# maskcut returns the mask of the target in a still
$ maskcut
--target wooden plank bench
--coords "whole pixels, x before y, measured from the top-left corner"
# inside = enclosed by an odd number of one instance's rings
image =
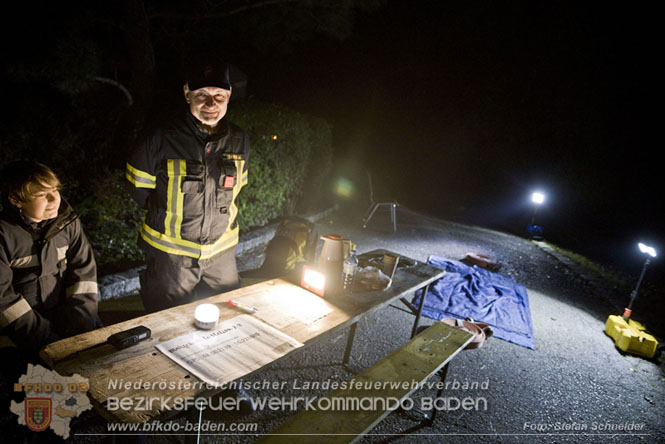
[[[263,436],[257,443],[311,443],[314,438],[317,443],[353,443],[371,430],[392,411],[388,403],[380,402],[373,403],[375,408],[366,408],[365,402],[357,408],[348,408],[356,400],[379,399],[397,399],[400,403],[417,389],[417,385],[423,382],[447,366],[448,362],[472,340],[474,335],[442,323],[435,323],[388,356],[355,377],[345,388],[334,391],[325,398],[329,400],[316,405],[322,405],[323,410],[304,410],[296,414],[274,431]],[[341,400],[340,407],[346,402],[346,406],[338,410],[325,407]]]

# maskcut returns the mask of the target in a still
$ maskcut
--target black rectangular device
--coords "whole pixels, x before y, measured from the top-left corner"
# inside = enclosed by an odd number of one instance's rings
[[[124,349],[146,339],[150,338],[151,334],[151,330],[144,326],[138,326],[133,328],[120,332],[114,334],[108,337],[107,342],[109,343],[118,349]]]

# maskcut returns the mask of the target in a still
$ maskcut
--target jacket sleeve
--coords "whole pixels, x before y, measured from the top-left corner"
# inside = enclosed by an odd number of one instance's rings
[[[65,296],[60,317],[64,321],[63,330],[69,336],[92,330],[101,326],[98,316],[98,290],[96,264],[92,249],[82,229],[80,220],[76,219],[69,228],[71,232],[69,247],[66,254],[67,266],[64,277]]]
[[[141,143],[138,146],[131,155],[126,164],[126,179],[128,180],[130,193],[132,197],[142,208],[147,209],[147,203],[151,193],[156,189],[156,174],[154,160],[151,155],[153,150],[151,148],[154,137],[146,139]]]
[[[12,282],[13,278],[13,272],[4,248],[0,247],[0,331],[5,334],[21,349],[36,355],[40,348],[59,339],[52,327],[50,321],[43,317],[37,312],[33,310],[29,303],[19,294],[15,293]]]

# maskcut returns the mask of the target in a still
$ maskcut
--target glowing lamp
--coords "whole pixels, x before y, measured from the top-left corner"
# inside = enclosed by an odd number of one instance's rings
[[[623,319],[628,320],[632,313],[632,306],[635,300],[639,290],[640,286],[645,274],[646,269],[649,264],[651,259],[656,257],[656,252],[654,248],[646,245],[642,243],[638,243],[638,247],[640,251],[644,254],[648,255],[643,265],[641,273],[635,288],[631,293],[630,300],[628,306],[624,309]]]
[[[354,186],[352,182],[348,179],[343,177],[337,179],[335,186],[335,193],[339,196],[343,198],[350,198],[354,193]]]
[[[642,253],[644,253],[650,255],[650,256],[655,258],[657,256],[656,251],[653,247],[648,246],[642,243],[638,243],[638,247]]]
[[[528,231],[530,234],[532,239],[542,239],[542,227],[535,224],[536,216],[538,209],[544,202],[546,197],[545,194],[539,191],[534,191],[531,196],[531,200],[534,205],[534,209],[531,221],[528,227]]]
[[[325,285],[326,279],[325,275],[321,272],[307,265],[303,265],[303,270],[301,282],[301,287],[306,289],[319,296],[323,297],[325,293]]]
[[[533,192],[531,198],[532,202],[536,204],[536,205],[540,205],[544,203],[545,199],[545,195],[543,193],[539,192]]]
[[[208,330],[216,326],[218,321],[220,312],[218,307],[213,304],[206,303],[196,306],[194,317],[195,317],[195,325],[201,329]]]

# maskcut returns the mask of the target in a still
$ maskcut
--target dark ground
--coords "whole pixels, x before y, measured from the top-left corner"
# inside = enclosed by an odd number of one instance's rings
[[[470,383],[488,381],[487,389],[449,391],[447,396],[483,398],[487,399],[487,411],[441,411],[433,427],[417,428],[418,423],[401,413],[392,413],[359,442],[366,443],[511,443],[516,442],[579,443],[622,442],[656,443],[665,441],[665,367],[656,362],[620,353],[603,331],[608,314],[620,314],[627,299],[625,284],[597,275],[595,271],[572,262],[546,244],[538,245],[522,238],[481,228],[456,224],[423,216],[401,207],[398,212],[398,234],[390,233],[388,214],[377,214],[366,230],[361,229],[359,212],[346,210],[318,224],[320,234],[338,233],[357,242],[359,253],[378,248],[389,249],[423,262],[431,254],[461,260],[469,251],[491,256],[502,266],[500,270],[528,288],[537,349],[530,350],[496,338],[489,339],[482,348],[461,352],[451,364],[447,380]],[[246,381],[309,381],[348,380],[353,376],[341,363],[347,335],[346,329],[336,337],[293,355],[251,377]],[[390,307],[360,321],[352,356],[353,368],[365,369],[408,340],[413,317]],[[263,410],[241,419],[226,418],[227,425],[258,424],[257,434],[202,436],[202,443],[251,443],[261,434],[270,432],[287,418],[291,412]],[[105,425],[92,413],[73,422],[72,434],[106,433]],[[324,396],[326,391],[301,390],[288,386],[284,391],[251,393],[255,396]],[[2,427],[13,442],[27,442],[28,434],[15,430],[15,416],[2,418]],[[661,314],[649,310],[648,299],[634,306],[636,320],[662,319]],[[261,251],[254,251],[238,259],[241,268],[254,268],[261,264]],[[623,431],[599,430],[628,422],[641,425],[640,436]],[[169,443],[184,439],[170,435],[151,435],[146,437],[146,443]],[[102,436],[78,435],[71,442],[103,442]],[[434,396],[434,390],[421,389],[413,397]],[[127,306],[130,312],[137,304],[128,299]],[[49,442],[47,431],[37,442]],[[542,426],[550,428],[545,431],[531,430]]]

